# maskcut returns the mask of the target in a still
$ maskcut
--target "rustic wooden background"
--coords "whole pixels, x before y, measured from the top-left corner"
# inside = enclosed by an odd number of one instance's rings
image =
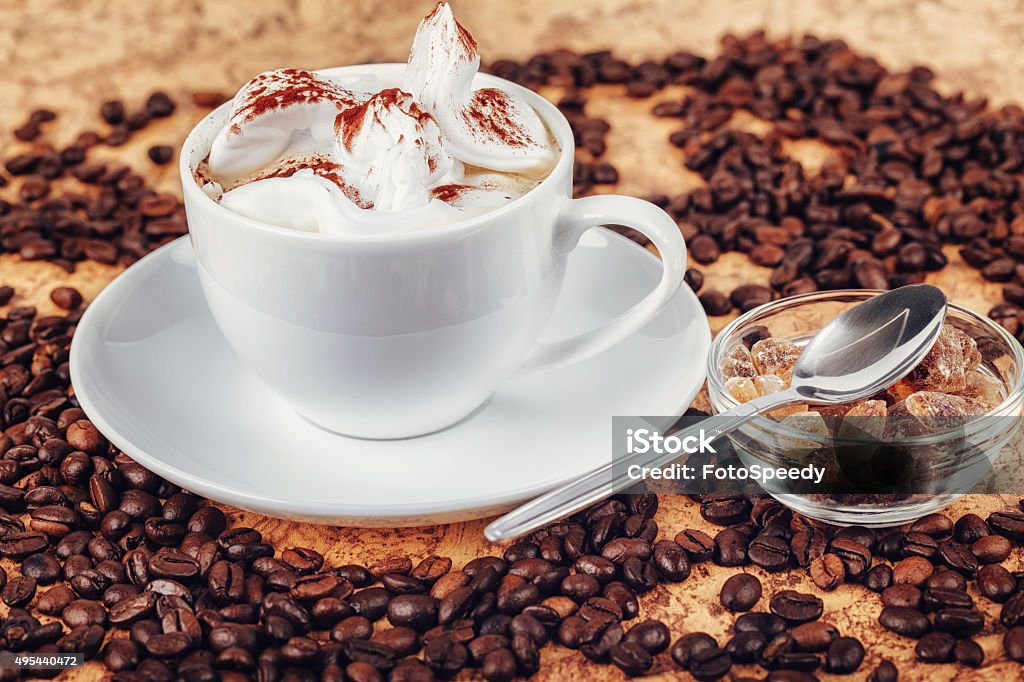
[[[173,117],[156,122],[121,149],[97,151],[146,170],[161,191],[181,193],[174,164],[158,169],[146,160],[145,149],[156,142],[177,145],[203,112],[189,104],[188,93],[196,89],[231,92],[255,72],[281,66],[322,67],[375,60],[404,60],[419,17],[431,9],[432,0],[409,2],[298,0],[253,3],[242,0],[133,2],[121,0],[0,0],[0,54],[4,65],[0,89],[0,158],[22,150],[10,133],[35,105],[55,108],[61,117],[45,129],[55,143],[69,143],[81,130],[97,127],[99,102],[118,96],[137,106],[152,89],[166,89],[181,105]],[[728,2],[689,0],[520,0],[509,2],[455,1],[457,16],[479,40],[485,61],[563,47],[585,50],[611,48],[627,58],[656,57],[680,48],[712,53],[721,34],[765,28],[773,35],[811,31],[826,37],[841,37],[895,69],[923,62],[939,72],[941,87],[989,96],[993,102],[1024,101],[1024,55],[1018,45],[1024,30],[1024,2],[1017,0],[886,2],[732,0]],[[279,547],[308,546],[325,554],[329,563],[364,562],[390,553],[420,556],[435,553],[452,556],[456,564],[502,549],[484,543],[481,522],[403,530],[341,529],[291,523],[228,509],[233,523],[254,526]],[[608,155],[621,172],[617,192],[643,195],[655,192],[677,193],[698,181],[680,165],[679,152],[664,142],[674,123],[648,116],[651,105],[679,94],[668,89],[648,101],[628,100],[616,86],[594,90],[587,113],[604,116],[612,123]],[[844,586],[826,595],[826,619],[865,642],[869,654],[858,675],[838,679],[863,679],[884,655],[902,667],[902,680],[1020,679],[1020,668],[1002,656],[1001,637],[989,625],[979,639],[988,659],[982,671],[916,664],[911,642],[881,630],[876,622],[880,602],[861,587]],[[700,564],[686,583],[659,588],[642,600],[643,614],[667,621],[675,635],[703,629],[725,643],[732,620],[717,603],[719,587],[732,570]],[[89,300],[120,271],[88,262],[70,276],[55,266],[0,255],[0,283],[17,287],[16,305],[37,305],[44,314],[54,311],[47,294],[55,285],[76,285]],[[951,248],[952,265],[932,279],[955,301],[984,312],[1000,298],[1000,287],[983,283],[974,271],[963,266]],[[545,648],[539,680],[623,678],[614,668],[590,666],[581,655],[558,647]],[[729,253],[707,271],[707,285],[727,291],[742,281],[767,281],[767,271]],[[687,526],[706,527],[694,505],[682,499],[663,498],[657,520],[668,536]],[[802,572],[774,576],[750,567],[765,582],[765,595],[783,587],[818,592]],[[983,514],[1017,501],[987,495],[963,499],[948,512]],[[824,151],[810,144],[793,151],[813,169]],[[678,677],[665,654],[656,669],[665,680]],[[103,672],[95,663],[68,678],[95,679]],[[1018,549],[1006,564],[1010,569],[1024,569],[1024,557]],[[717,331],[728,319],[716,317],[711,324]],[[986,608],[990,624],[997,610]]]

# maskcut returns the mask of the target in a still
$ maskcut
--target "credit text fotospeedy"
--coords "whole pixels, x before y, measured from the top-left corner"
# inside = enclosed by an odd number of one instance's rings
[[[685,464],[673,464],[662,467],[646,467],[639,464],[632,464],[627,467],[627,475],[634,480],[650,479],[655,480],[744,480],[762,481],[783,480],[805,480],[820,484],[823,479],[825,470],[810,464],[802,467],[765,467],[757,464],[747,467],[731,465],[723,466],[708,464],[697,466]],[[658,454],[681,454],[716,453],[712,443],[715,435],[709,435],[702,429],[698,434],[680,438],[673,435],[664,436],[657,431],[645,429],[626,429],[628,455],[653,453]]]

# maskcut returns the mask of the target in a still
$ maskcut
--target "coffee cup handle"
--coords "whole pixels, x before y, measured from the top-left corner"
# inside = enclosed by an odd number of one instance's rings
[[[633,334],[649,322],[670,300],[681,286],[686,265],[686,251],[683,238],[674,220],[660,208],[644,200],[620,195],[596,195],[580,199],[569,200],[559,215],[554,234],[556,254],[563,255],[575,249],[583,233],[592,227],[609,224],[625,225],[643,234],[656,246],[661,258],[663,270],[661,279],[653,291],[633,307],[615,319],[593,330],[560,341],[541,344],[533,350],[519,370],[522,373],[565,365],[591,356],[616,344]]]

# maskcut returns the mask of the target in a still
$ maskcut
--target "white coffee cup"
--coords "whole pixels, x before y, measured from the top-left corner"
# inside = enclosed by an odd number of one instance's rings
[[[503,79],[480,74],[474,85],[505,88],[526,99],[541,115],[562,150],[557,165],[543,182],[520,198],[486,214],[438,228],[427,226],[403,233],[358,236],[308,233],[261,223],[228,210],[201,191],[192,174],[229,116],[230,102],[213,111],[196,126],[185,142],[179,161],[186,211],[202,289],[218,327],[241,360],[300,414],[324,428],[347,435],[376,439],[413,437],[446,428],[475,411],[512,373],[561,365],[591,356],[638,331],[668,302],[681,285],[686,261],[685,244],[674,221],[655,205],[635,198],[607,194],[571,200],[574,147],[570,126],[558,109],[539,95]],[[585,230],[602,224],[626,224],[647,236],[660,251],[664,268],[661,281],[645,299],[605,326],[556,343],[538,344],[538,338],[550,316],[560,292],[568,256]],[[376,74],[385,87],[399,86],[405,64],[377,64],[328,69],[324,75]]]

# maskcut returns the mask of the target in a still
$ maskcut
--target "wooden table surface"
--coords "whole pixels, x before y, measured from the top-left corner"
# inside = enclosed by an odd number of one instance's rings
[[[177,145],[203,112],[188,102],[189,91],[217,89],[230,92],[257,71],[280,66],[320,67],[373,60],[404,60],[418,18],[432,6],[429,0],[412,3],[247,2],[217,1],[131,3],[115,0],[80,2],[0,0],[0,48],[5,66],[0,83],[0,156],[5,158],[23,149],[10,135],[34,105],[55,108],[61,117],[46,128],[48,138],[59,144],[96,125],[99,102],[116,96],[138,106],[152,88],[170,91],[181,105],[173,117],[158,121],[117,151],[99,150],[96,155],[120,159],[149,174],[160,190],[181,194],[175,164],[157,168],[146,160],[145,149],[156,142]],[[894,68],[925,62],[938,71],[941,86],[989,96],[995,101],[1024,101],[1024,55],[1019,50],[1024,1],[959,3],[948,0],[900,4],[869,0],[856,3],[752,0],[721,2],[654,0],[554,3],[543,0],[518,0],[514,3],[457,2],[455,12],[480,42],[485,61],[566,46],[582,50],[612,47],[628,58],[664,55],[679,48],[712,53],[719,35],[767,26],[773,35],[811,30],[822,36],[843,38]],[[765,595],[786,587],[817,593],[826,601],[825,619],[864,642],[868,656],[858,675],[838,679],[863,679],[884,655],[904,669],[901,680],[1019,679],[1021,669],[1002,655],[1001,634],[992,633],[993,605],[981,598],[988,626],[978,639],[988,658],[982,671],[916,664],[912,642],[886,632],[876,624],[881,602],[862,587],[845,585],[826,595],[815,588],[803,571],[774,575],[749,567],[765,583]],[[233,524],[257,527],[275,547],[306,546],[322,552],[330,564],[365,562],[391,554],[451,556],[457,566],[477,556],[502,552],[482,539],[483,521],[412,529],[343,529],[287,522],[226,508]],[[650,107],[683,91],[665,90],[648,101],[627,100],[618,87],[593,89],[587,113],[609,119],[608,156],[623,178],[614,191],[633,194],[678,193],[700,180],[681,166],[680,152],[664,142],[675,123],[649,116]],[[720,585],[734,570],[701,563],[685,583],[660,587],[642,598],[642,615],[665,620],[675,636],[705,630],[725,643],[732,620],[717,602]],[[120,270],[86,262],[71,276],[51,264],[21,262],[17,256],[1,255],[0,283],[16,287],[15,305],[37,305],[43,315],[55,311],[47,295],[57,285],[75,285],[90,301]],[[956,302],[983,312],[1000,299],[1000,286],[985,283],[950,250],[951,266],[930,278]],[[623,678],[615,668],[593,666],[577,653],[555,646],[544,648],[539,680]],[[728,291],[740,282],[767,282],[768,272],[737,254],[727,254],[706,270],[706,285]],[[710,529],[686,498],[663,497],[657,519],[667,538],[686,526]],[[997,496],[969,496],[947,510],[952,516],[972,511],[983,515],[1017,501]],[[828,151],[803,143],[791,150],[812,170]],[[655,667],[665,680],[678,677],[666,653]],[[103,673],[95,663],[66,677],[92,680]],[[1005,565],[1012,570],[1024,569],[1024,555],[1017,549]],[[730,318],[713,318],[712,329],[720,329]],[[736,125],[757,126],[757,121],[739,120]],[[703,393],[696,406],[707,405]]]

